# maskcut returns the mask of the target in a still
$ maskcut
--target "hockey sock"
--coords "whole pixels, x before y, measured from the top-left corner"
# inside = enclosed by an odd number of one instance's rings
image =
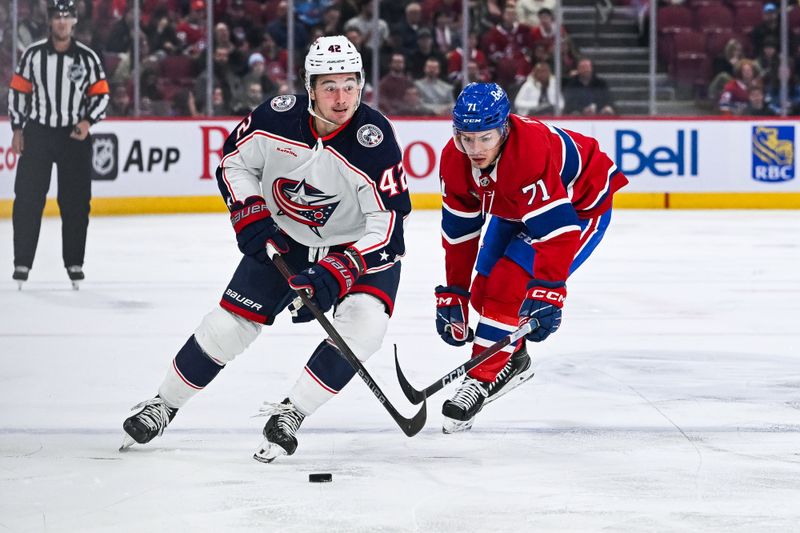
[[[188,400],[212,381],[224,366],[214,361],[202,351],[193,334],[180,350],[172,362],[172,366],[159,389],[159,396],[171,407],[180,409]]]
[[[290,401],[305,415],[310,415],[342,389],[355,375],[355,371],[339,352],[339,351],[325,340],[315,350],[289,394]]]
[[[476,330],[475,340],[473,344],[473,357],[481,353],[486,347],[503,338],[516,329],[516,327],[482,317],[480,320]],[[492,382],[507,363],[516,346],[512,345],[505,348],[490,358],[485,362],[469,372],[469,376],[483,382]]]

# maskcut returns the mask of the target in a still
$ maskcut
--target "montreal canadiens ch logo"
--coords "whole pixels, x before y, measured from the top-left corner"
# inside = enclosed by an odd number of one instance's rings
[[[286,111],[290,109],[295,105],[296,101],[296,97],[293,95],[280,95],[275,97],[270,101],[270,105],[273,110],[277,112],[282,112]]]
[[[287,178],[278,178],[272,184],[273,196],[280,209],[278,215],[285,215],[295,221],[308,226],[311,231],[320,237],[319,228],[325,225],[340,202],[328,202],[336,196],[326,194],[303,180],[298,182]]]
[[[359,143],[364,146],[369,148],[378,146],[383,140],[384,136],[381,130],[376,126],[372,124],[366,124],[358,129],[356,136]]]

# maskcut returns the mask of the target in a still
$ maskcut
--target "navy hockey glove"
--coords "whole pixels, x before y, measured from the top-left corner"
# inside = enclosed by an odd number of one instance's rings
[[[250,196],[243,202],[235,202],[231,208],[231,222],[235,231],[239,249],[242,253],[262,262],[266,262],[268,257],[266,250],[267,243],[271,243],[276,249],[282,253],[288,252],[289,248],[287,241],[274,221],[264,199],[258,196]]]
[[[526,339],[535,342],[542,341],[559,328],[562,316],[562,306],[566,296],[565,282],[553,282],[534,279],[527,284],[527,291],[519,312],[520,325],[530,322],[533,327],[532,331],[526,335]]]
[[[454,286],[440,286],[435,287],[436,303],[437,308],[436,315],[436,326],[438,334],[447,343],[454,346],[461,346],[474,340],[474,332],[468,326],[468,305],[470,293],[464,289]]]
[[[310,268],[304,270],[289,279],[289,285],[296,290],[304,289],[309,291],[309,297],[322,312],[326,312],[333,307],[337,300],[345,296],[355,284],[360,274],[358,267],[354,261],[346,254],[338,253],[330,253]],[[291,303],[290,308],[293,322],[297,323],[310,321],[314,318],[311,312],[304,306]]]

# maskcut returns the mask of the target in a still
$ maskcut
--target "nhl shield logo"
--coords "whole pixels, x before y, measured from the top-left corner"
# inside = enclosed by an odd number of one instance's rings
[[[92,180],[112,180],[116,179],[118,172],[118,144],[116,135],[99,133],[92,135]]]
[[[370,148],[378,146],[383,140],[384,136],[381,130],[376,126],[372,124],[366,124],[358,129],[356,136],[359,143],[364,146]]]
[[[270,101],[270,105],[273,110],[277,112],[284,112],[290,109],[295,105],[296,101],[296,95],[280,95],[275,97]]]
[[[74,63],[68,67],[67,74],[68,79],[73,83],[78,83],[84,78],[86,71],[85,67],[79,63]]]

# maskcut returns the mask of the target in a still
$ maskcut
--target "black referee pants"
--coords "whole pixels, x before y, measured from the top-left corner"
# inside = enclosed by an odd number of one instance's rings
[[[12,215],[14,238],[14,265],[32,267],[39,237],[43,211],[50,182],[53,162],[57,165],[57,198],[62,221],[62,254],[64,266],[83,265],[91,199],[91,141],[89,136],[81,142],[70,138],[72,127],[56,128],[45,127],[37,123],[28,123],[23,130],[24,147],[18,163],[15,184],[15,196]]]

